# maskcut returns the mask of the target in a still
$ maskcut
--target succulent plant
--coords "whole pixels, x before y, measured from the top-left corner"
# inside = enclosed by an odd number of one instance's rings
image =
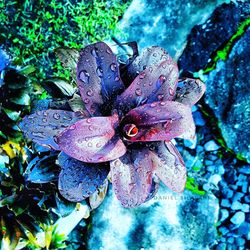
[[[76,93],[73,99],[66,101],[70,109],[66,110],[55,109],[39,110],[23,119],[20,126],[25,135],[34,142],[47,147],[54,151],[61,151],[58,157],[58,162],[61,168],[58,183],[60,193],[68,200],[78,202],[92,196],[106,182],[109,172],[114,192],[124,207],[135,207],[152,198],[156,192],[160,180],[173,191],[182,192],[185,186],[186,178],[185,165],[178,151],[171,140],[177,137],[190,138],[195,137],[195,127],[192,116],[191,106],[199,100],[205,91],[205,86],[199,79],[186,79],[178,80],[178,69],[176,64],[167,52],[163,49],[155,46],[148,48],[139,56],[125,65],[119,65],[117,58],[108,45],[103,42],[87,45],[80,53],[76,72],[77,82],[82,101],[82,103]],[[122,81],[126,75],[125,83],[129,78],[131,83],[128,87]]]

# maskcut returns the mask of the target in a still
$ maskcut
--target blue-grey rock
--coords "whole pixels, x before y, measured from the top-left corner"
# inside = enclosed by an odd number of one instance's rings
[[[221,227],[219,227],[219,231],[222,235],[226,235],[229,231],[229,229],[227,227],[223,226]]]
[[[225,250],[227,246],[226,243],[221,243],[216,246],[216,250]]]
[[[219,121],[219,124],[223,137],[229,148],[242,155],[250,162],[250,131],[248,128],[248,124],[250,121],[250,86],[248,73],[250,69],[249,59],[250,57],[250,29],[248,29],[241,39],[235,44],[227,60],[225,61],[219,61],[215,70],[211,71],[205,79],[205,82],[207,82],[206,101],[213,110]]]
[[[125,13],[120,23],[121,28],[128,36],[127,41],[137,41],[140,48],[147,47],[151,45],[157,45],[166,48],[172,56],[179,56],[184,48],[187,36],[194,25],[204,22],[209,16],[217,5],[223,2],[222,0],[212,0],[208,1],[194,0],[173,1],[157,0],[133,0],[131,4]]]
[[[234,242],[234,237],[229,237],[227,240],[228,243],[233,244]]]
[[[246,166],[239,167],[238,171],[240,172],[238,173],[248,174],[249,176],[250,172],[250,165],[246,165]]]
[[[216,186],[218,185],[218,184],[221,180],[221,176],[217,174],[212,175],[209,179],[208,182]]]
[[[234,201],[232,202],[236,201],[240,201],[241,199],[244,195],[244,194],[240,192],[236,192],[238,193],[235,193],[232,200]]]
[[[248,18],[250,14],[250,5],[249,1],[244,2],[240,1],[231,2],[227,4],[223,4],[215,9],[212,15],[202,24],[196,25],[192,30],[188,37],[187,45],[180,58],[178,63],[180,68],[184,70],[184,72],[196,72],[204,68],[209,61],[212,54],[227,41],[228,41],[233,34],[237,31],[239,24]]]
[[[249,231],[250,233],[250,223],[246,222],[243,222],[237,230],[238,231],[238,235],[246,235]]]
[[[228,201],[230,200],[224,199],[222,199],[221,202],[221,206],[224,207],[230,207],[231,205],[232,204]]]
[[[245,239],[240,237],[236,238],[236,244],[239,246],[244,246],[245,244]]]
[[[221,147],[213,140],[206,142],[204,146],[204,149],[207,151],[214,151],[219,149]]]
[[[222,193],[223,197],[227,198],[228,199],[232,198],[234,193],[231,189],[227,188],[223,188]]]
[[[249,183],[246,181],[245,180],[242,184],[242,192],[245,193],[247,192],[248,187]]]
[[[244,196],[244,200],[246,203],[250,203],[250,195],[246,195],[248,196]]]
[[[223,221],[228,218],[229,214],[228,210],[226,209],[221,209],[220,212],[220,221]]]
[[[231,209],[234,210],[241,210],[242,208],[242,204],[238,201],[234,201],[232,204]]]
[[[249,211],[249,205],[247,204],[242,204],[241,210],[246,213],[250,212]]]
[[[201,113],[202,112],[197,111],[193,113],[193,117],[196,125],[199,126],[204,126],[206,122],[203,117]]]
[[[88,249],[96,250],[98,249],[113,250],[122,249],[120,250],[137,249],[183,249],[188,250],[195,249],[202,250],[207,248],[215,239],[217,234],[214,225],[218,219],[218,201],[214,196],[210,195],[202,197],[195,195],[189,191],[185,191],[182,195],[173,193],[166,188],[161,186],[159,191],[153,199],[137,208],[131,209],[123,208],[118,201],[110,189],[103,203],[92,215],[92,224],[93,226],[89,232],[88,239]]]
[[[203,77],[207,87],[205,99],[208,104],[213,110],[217,118],[222,134],[227,146],[244,157],[250,162],[250,132],[249,128],[250,116],[250,91],[249,76],[250,66],[249,62],[250,54],[250,28],[245,33],[234,45],[225,61],[220,60],[217,62],[216,69],[211,71],[207,75]],[[197,26],[193,28],[188,40],[187,46],[179,60],[179,66],[186,72],[197,72],[203,69],[211,57],[211,55],[215,53],[218,48],[222,49],[225,44],[234,34],[237,30],[240,24],[250,16],[250,1],[235,1],[228,4],[224,4],[218,7],[210,18],[202,25]]]
[[[237,212],[236,212],[232,218],[230,220],[233,224],[238,225],[239,225],[245,221],[245,213],[241,211]]]

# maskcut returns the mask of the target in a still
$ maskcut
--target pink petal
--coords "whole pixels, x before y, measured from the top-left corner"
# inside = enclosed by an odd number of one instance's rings
[[[109,161],[117,158],[125,154],[126,150],[125,146],[121,140],[115,133],[115,129],[117,125],[118,119],[116,115],[111,117],[96,117],[84,119],[77,122],[66,129],[57,137],[57,142],[61,150],[70,156],[81,161],[86,162],[90,162],[95,163]]]
[[[112,100],[115,97],[119,94],[124,90],[124,86],[121,80],[119,70],[119,66],[116,57],[113,53],[109,46],[102,42],[99,42],[94,44],[87,46],[81,51],[79,60],[77,66],[77,80],[78,86],[80,90],[81,96],[86,107],[90,114],[100,114],[108,106],[103,104],[109,104]]]
[[[157,101],[163,101],[172,100],[174,96],[177,82],[178,78],[178,69],[176,63],[169,56],[168,59],[159,63],[160,64],[153,65],[147,68],[143,71],[137,76],[129,87],[119,96],[115,102],[114,107],[119,110],[125,113],[134,108],[143,104],[150,103]]]
[[[84,117],[81,113],[75,113],[70,111],[54,110],[48,109],[50,110],[38,111],[28,116],[24,117],[19,126],[24,133],[26,137],[39,144],[45,146],[51,147],[56,150],[59,150],[58,146],[54,139],[55,135],[56,136],[66,128]]]
[[[136,136],[128,138],[123,131],[124,137],[131,141],[155,141],[170,140],[183,134],[188,131],[191,124],[193,120],[191,110],[191,108],[178,102],[167,101],[165,102],[155,102],[150,104],[146,104],[130,111],[124,118],[121,123],[121,127],[124,129],[127,124],[134,124],[138,129],[138,133]]]
[[[185,165],[182,158],[180,154],[173,144],[170,142],[162,142],[158,147],[153,154],[155,155],[152,158],[154,165],[155,169],[154,171],[156,174],[164,184],[172,190],[176,192],[181,192],[184,190],[186,181],[186,170]]]
[[[150,151],[148,149],[136,150],[133,149],[122,157],[111,162],[110,164],[111,170],[111,174],[113,189],[118,199],[124,207],[133,207],[138,206],[144,202],[150,194],[151,190],[152,182],[152,174],[153,166],[150,155]]]
[[[199,100],[203,95],[205,91],[206,87],[204,83],[198,79],[193,79],[187,78],[183,80],[179,80],[176,91],[175,101],[191,106],[198,102]]]

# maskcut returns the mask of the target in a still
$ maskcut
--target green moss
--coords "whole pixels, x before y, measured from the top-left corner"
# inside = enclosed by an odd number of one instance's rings
[[[186,187],[184,187],[188,190],[189,190],[195,194],[200,195],[202,196],[206,194],[207,193],[203,190],[200,190],[199,187],[194,178],[190,177],[187,177]]]
[[[33,64],[36,66],[36,80],[40,81],[44,79],[49,75],[60,76],[69,79],[69,72],[65,71],[55,59],[53,55],[53,50],[58,47],[66,46],[72,48],[82,48],[85,44],[101,40],[107,39],[120,33],[116,26],[119,19],[123,14],[129,3],[125,3],[120,0],[112,0],[108,1],[96,0],[89,1],[61,0],[55,0],[47,1],[39,0],[35,1],[29,0],[3,0],[0,4],[0,41],[13,57],[15,63],[20,65]]]
[[[250,17],[240,24],[235,34],[233,34],[226,44],[224,44],[222,48],[218,49],[215,54],[214,57],[211,58],[211,62],[207,65],[205,69],[202,70],[203,75],[208,73],[216,68],[216,65],[219,60],[223,60],[225,61],[227,59],[230,52],[235,43],[239,40],[241,36],[243,36],[246,31],[250,25]]]

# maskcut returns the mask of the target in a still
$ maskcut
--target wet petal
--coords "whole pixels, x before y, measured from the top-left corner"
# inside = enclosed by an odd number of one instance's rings
[[[82,162],[77,160],[70,157],[64,153],[61,153],[58,158],[59,164],[62,168],[59,178],[58,188],[62,196],[68,200],[78,202],[88,197],[96,191],[104,182],[108,174],[109,170],[108,165],[104,163],[100,164],[91,164]]]
[[[125,146],[121,140],[115,133],[115,129],[118,121],[116,115],[111,117],[94,117],[81,120],[72,125],[62,132],[57,138],[57,142],[61,150],[70,156],[81,161],[88,162],[93,162],[91,163],[109,161],[117,158],[125,154],[126,150]]]
[[[180,138],[190,140],[195,140],[196,136],[196,128],[193,118],[190,117],[189,121],[189,125],[187,126],[185,131],[184,132],[184,133],[177,137]]]
[[[100,114],[102,110],[106,108],[105,104],[110,103],[115,96],[123,91],[124,87],[120,77],[119,68],[116,58],[109,46],[102,42],[99,42],[88,46],[83,49],[80,54],[80,58],[77,65],[77,81],[83,101],[86,106],[87,110],[92,114]]]
[[[198,79],[194,79],[186,78],[188,79],[180,80],[178,83],[176,91],[175,100],[176,101],[191,106],[198,102],[200,98],[201,98],[205,91],[206,87],[204,83]]]
[[[154,163],[155,170],[154,171],[156,174],[164,184],[172,190],[176,192],[181,192],[184,190],[186,181],[186,170],[185,165],[182,158],[180,154],[173,144],[170,142],[163,142],[158,145],[158,146],[154,153],[153,152],[154,156],[153,155],[152,159]]]
[[[165,101],[167,102],[155,102],[150,104],[146,104],[130,111],[124,118],[121,123],[121,129],[123,130],[123,134],[126,139],[132,141],[153,141],[170,140],[183,134],[190,129],[189,127],[193,120],[191,110],[191,108],[187,106],[177,102]],[[136,135],[129,137],[126,134],[126,127],[131,124],[135,125],[138,131]]]
[[[133,108],[147,103],[151,103],[157,101],[163,101],[172,100],[174,96],[177,82],[178,78],[178,69],[176,63],[169,56],[168,59],[164,61],[160,62],[160,64],[153,65],[147,68],[143,71],[137,76],[129,87],[119,96],[115,102],[114,107],[115,109],[120,110],[124,113],[126,113]]]
[[[138,206],[144,202],[150,194],[151,190],[152,180],[152,174],[153,166],[152,161],[150,156],[150,152],[148,149],[136,150],[134,149],[129,152],[120,158],[115,160],[110,163],[112,184],[115,193],[118,199],[124,207],[133,207]]]
[[[83,118],[82,114],[69,111],[56,110],[48,109],[50,110],[38,111],[28,116],[24,117],[19,126],[24,133],[26,137],[39,144],[45,146],[51,147],[56,150],[59,150],[57,143],[54,141],[54,137],[64,130],[70,125]]]
[[[141,72],[147,68],[151,66],[156,65],[163,61],[168,60],[169,60],[170,56],[167,52],[167,51],[162,48],[158,46],[150,46],[152,47],[145,48],[140,55],[135,58],[135,59],[130,66],[129,64],[128,70],[129,74],[133,77],[137,76],[139,72]]]

